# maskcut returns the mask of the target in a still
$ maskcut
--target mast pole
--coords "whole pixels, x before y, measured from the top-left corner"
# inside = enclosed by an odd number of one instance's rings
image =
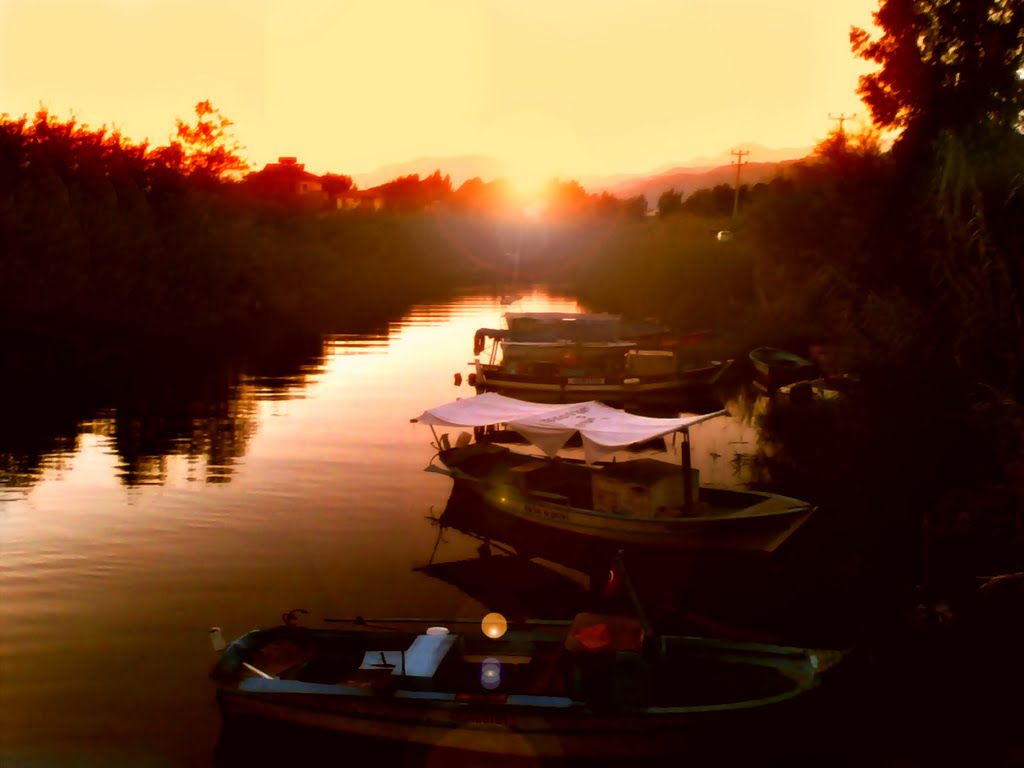
[[[683,482],[684,504],[684,510],[689,514],[692,510],[692,476],[690,446],[690,437],[688,427],[681,430],[682,437],[681,443]]]

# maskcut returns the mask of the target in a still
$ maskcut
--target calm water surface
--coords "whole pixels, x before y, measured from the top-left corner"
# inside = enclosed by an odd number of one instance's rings
[[[220,723],[207,673],[213,659],[207,630],[216,624],[230,638],[258,625],[274,624],[285,609],[304,607],[314,616],[479,616],[485,608],[454,587],[413,570],[430,558],[437,532],[427,516],[443,509],[452,486],[448,479],[422,471],[433,454],[429,429],[409,422],[425,408],[474,392],[453,383],[454,372],[468,373],[474,330],[497,326],[505,309],[495,297],[469,297],[446,304],[418,307],[376,335],[327,337],[320,353],[294,370],[228,377],[225,397],[205,399],[202,386],[182,395],[173,382],[126,405],[75,418],[74,435],[52,441],[36,463],[9,462],[0,500],[0,765],[212,766]],[[705,481],[729,484],[743,481],[755,439],[750,429],[734,419],[718,419],[693,430],[694,460]],[[514,306],[519,311],[576,311],[575,301],[534,293]],[[455,533],[446,536],[439,559],[472,557],[477,542]],[[145,401],[177,395],[184,404],[152,414]]]

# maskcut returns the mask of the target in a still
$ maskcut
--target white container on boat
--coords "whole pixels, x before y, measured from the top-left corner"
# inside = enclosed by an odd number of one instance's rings
[[[218,652],[222,651],[226,647],[226,643],[223,637],[222,630],[218,627],[214,627],[209,630],[211,644],[214,651]]]

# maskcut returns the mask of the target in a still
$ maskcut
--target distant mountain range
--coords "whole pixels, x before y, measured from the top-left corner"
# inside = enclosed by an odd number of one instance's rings
[[[643,194],[652,208],[662,193],[671,189],[686,196],[699,189],[734,183],[736,176],[735,157],[726,151],[717,156],[696,158],[680,166],[667,166],[645,173],[578,177],[578,181],[590,193],[607,192],[621,198],[628,198]],[[423,157],[403,163],[390,164],[367,173],[352,175],[359,188],[370,188],[402,176],[417,174],[422,178],[438,170],[444,175],[449,175],[454,189],[470,178],[478,177],[487,181],[500,177],[502,173],[501,163],[494,158],[478,155],[447,157]],[[773,149],[753,144],[744,144],[736,149],[747,151],[740,177],[740,184],[754,184],[772,179],[780,170],[809,155],[813,148]]]
[[[654,176],[629,178],[602,188],[584,184],[585,188],[590,192],[606,191],[622,199],[644,195],[649,205],[655,206],[661,194],[670,190],[682,193],[684,198],[700,189],[712,188],[721,184],[733,185],[736,181],[736,165],[723,165],[710,168],[677,168]],[[774,178],[780,170],[799,161],[792,159],[775,162],[755,162],[745,161],[740,172],[739,184],[751,185]]]

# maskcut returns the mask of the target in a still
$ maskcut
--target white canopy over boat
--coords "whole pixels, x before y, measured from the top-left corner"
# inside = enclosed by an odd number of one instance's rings
[[[485,393],[455,401],[426,410],[415,421],[423,424],[454,427],[481,427],[497,424],[505,424],[550,456],[555,456],[575,432],[581,433],[586,461],[592,462],[626,447],[681,430],[725,413],[723,409],[712,413],[669,418],[646,417],[630,414],[595,401],[570,404],[546,404],[527,402],[494,393]]]

